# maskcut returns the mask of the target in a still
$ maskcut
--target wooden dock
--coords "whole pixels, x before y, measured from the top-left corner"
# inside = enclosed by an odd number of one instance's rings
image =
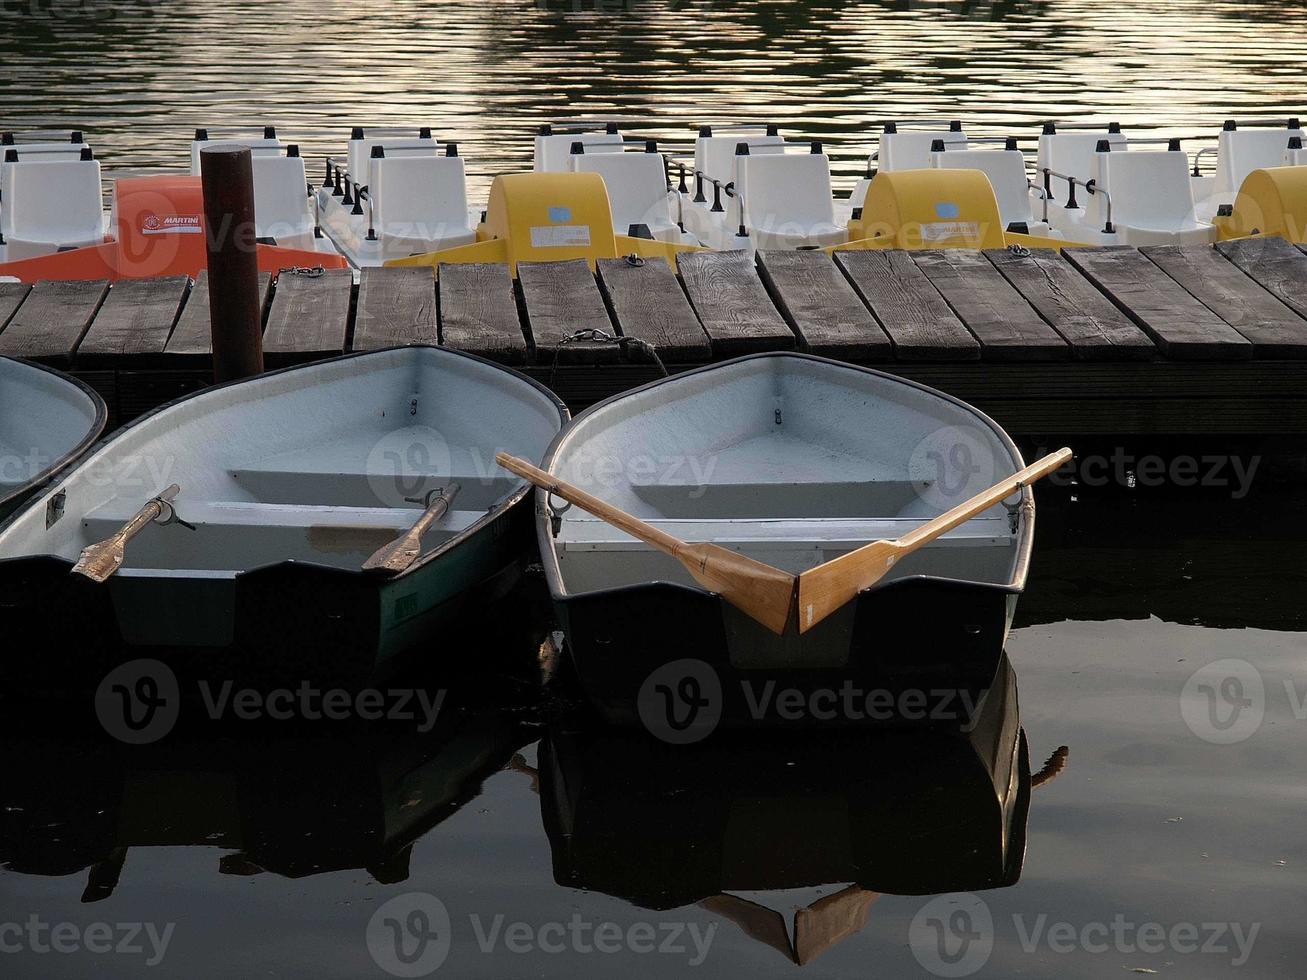
[[[661,376],[650,347],[670,372],[752,352],[796,349],[882,369],[941,388],[984,409],[1015,434],[1034,435],[1307,436],[1307,252],[1279,238],[1201,246],[1111,247],[1028,252],[963,250],[818,252],[698,253],[682,257],[679,276],[657,261],[602,260],[593,274],[582,261],[524,265],[516,283],[501,265],[447,265],[439,269],[372,269],[361,272],[289,270],[263,281],[265,350],[268,367],[286,366],[347,352],[412,343],[439,343],[513,366],[550,385],[575,409]],[[23,356],[70,371],[104,394],[117,424],[209,383],[210,356],[207,282],[200,278],[0,285],[0,355]]]

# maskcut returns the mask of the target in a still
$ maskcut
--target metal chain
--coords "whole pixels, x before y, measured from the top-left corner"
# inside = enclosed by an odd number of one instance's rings
[[[638,338],[615,335],[599,328],[584,328],[575,331],[561,341],[555,349],[546,386],[553,388],[560,356],[564,347],[570,344],[585,342],[615,345],[622,349],[634,349],[648,355],[663,377],[669,377],[670,373],[665,366],[654,345]]]

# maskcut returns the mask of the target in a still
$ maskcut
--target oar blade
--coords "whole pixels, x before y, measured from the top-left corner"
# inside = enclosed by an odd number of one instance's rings
[[[795,576],[739,553],[713,544],[690,544],[682,548],[678,557],[698,583],[717,593],[774,633],[782,636],[792,618],[796,585]]]
[[[89,546],[82,551],[78,561],[72,569],[72,573],[84,576],[98,583],[104,583],[120,568],[125,560],[125,548],[122,541],[117,537]]]
[[[874,584],[890,571],[900,556],[901,548],[893,541],[878,541],[799,575],[797,607],[800,634],[806,633],[855,598],[860,592]]]
[[[421,554],[421,539],[410,532],[395,541],[384,546],[372,555],[362,566],[362,570],[392,574],[399,574],[409,569]]]

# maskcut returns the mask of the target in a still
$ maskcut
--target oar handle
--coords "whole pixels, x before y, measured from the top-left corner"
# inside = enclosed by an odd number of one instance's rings
[[[898,545],[908,548],[929,542],[1002,501],[1016,492],[1059,468],[1074,455],[1071,449],[1064,448],[1046,456],[986,490],[924,524],[898,539]]]
[[[519,458],[500,452],[495,459],[500,465],[537,486],[575,505],[673,557],[679,557],[685,542],[627,513]]]

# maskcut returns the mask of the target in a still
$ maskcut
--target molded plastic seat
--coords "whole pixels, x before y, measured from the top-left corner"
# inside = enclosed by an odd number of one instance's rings
[[[1287,166],[1298,166],[1307,165],[1307,151],[1300,147],[1294,147],[1285,149],[1282,160],[1282,165]]]
[[[970,169],[979,170],[986,174],[994,191],[1005,230],[1015,230],[1013,226],[1024,226],[1028,234],[1047,235],[1050,227],[1032,213],[1029,179],[1027,175],[1024,154],[1018,149],[998,150],[950,150],[931,152],[932,167],[946,169]]]
[[[751,155],[777,154],[785,152],[785,141],[780,135],[741,134],[737,133],[731,135],[699,137],[696,141],[695,169],[713,178],[726,182],[735,180],[735,161],[739,144],[747,142]],[[711,187],[707,187],[704,194],[712,201]]]
[[[947,152],[968,150],[968,141],[964,130],[951,129],[915,129],[899,131],[887,131],[881,135],[878,148],[877,169],[888,172],[910,169],[923,169],[931,167],[932,146],[936,140],[943,140]]]
[[[4,192],[3,208],[0,212],[0,229],[8,243],[8,259],[45,254],[61,249],[101,243],[104,238],[103,200],[100,163],[95,160],[65,159],[9,162],[2,164]]]
[[[595,153],[572,153],[569,159],[572,171],[596,173],[602,177],[608,192],[615,233],[626,235],[633,224],[647,225],[655,239],[672,242],[681,241],[681,233],[673,216],[672,201],[667,187],[665,157],[657,152]]]
[[[587,132],[583,133],[537,135],[535,139],[534,160],[534,172],[565,172],[571,169],[570,158],[572,145],[578,141],[584,145],[586,154],[621,153],[625,150],[621,132]]]
[[[847,240],[847,231],[835,224],[829,157],[823,153],[767,153],[737,157],[736,184],[738,193],[731,214],[740,214],[754,244],[758,249],[783,249],[840,244]]]
[[[1086,194],[1083,188],[1076,188],[1077,207],[1069,209],[1065,205],[1070,196],[1070,186],[1066,180],[1045,176],[1045,169],[1086,181],[1094,176],[1096,147],[1100,141],[1107,140],[1113,153],[1127,152],[1129,146],[1126,134],[1114,125],[1105,130],[1044,133],[1039,138],[1035,183],[1031,190],[1031,211],[1038,218],[1046,212],[1042,197],[1046,189],[1049,196],[1047,207],[1048,224],[1072,240],[1098,242],[1102,225],[1089,224],[1086,213]]]
[[[314,219],[310,208],[307,177],[303,159],[298,156],[253,156],[252,161],[255,202],[256,233],[261,238],[272,238],[278,245],[310,249],[314,248]]]
[[[1222,204],[1232,204],[1245,179],[1255,170],[1271,168],[1287,164],[1290,140],[1296,138],[1301,142],[1304,130],[1296,128],[1223,129],[1218,137],[1216,166],[1213,174],[1192,178],[1191,185],[1199,218],[1210,219]]]
[[[196,176],[201,175],[200,151],[206,147],[221,144],[236,144],[248,147],[253,158],[281,156],[287,147],[279,138],[261,139],[235,139],[223,140],[217,139],[195,140],[191,142],[191,175]]]
[[[390,136],[381,138],[365,138],[352,139],[348,142],[347,163],[348,173],[356,184],[367,187],[372,185],[371,165],[373,149],[381,146],[387,159],[414,157],[436,157],[439,151],[438,144],[434,138],[428,136],[401,137]]]
[[[1093,178],[1096,186],[1106,191],[1110,197],[1112,220],[1121,243],[1133,245],[1160,244],[1196,244],[1216,241],[1216,227],[1197,220],[1189,179],[1188,159],[1184,151],[1176,150],[1121,153],[1096,152]],[[1100,194],[1093,194],[1086,203],[1086,221],[1101,225],[1107,220],[1107,203]]]
[[[473,243],[476,237],[474,228],[469,227],[465,168],[463,158],[455,156],[425,156],[389,157],[372,160],[372,180],[369,192],[372,202],[372,226],[383,241],[388,253],[401,252],[406,248],[413,253],[438,250]]]

